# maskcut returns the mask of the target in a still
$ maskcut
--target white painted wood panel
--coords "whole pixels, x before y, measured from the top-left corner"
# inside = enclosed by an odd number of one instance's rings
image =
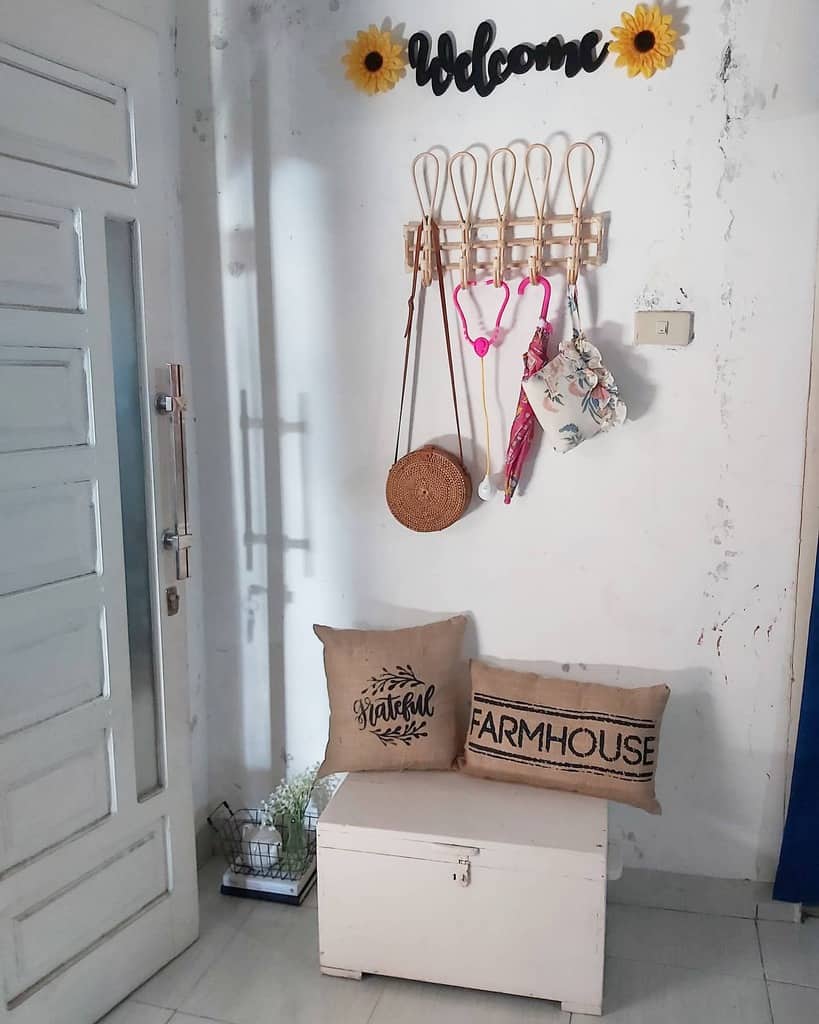
[[[578,795],[471,778],[456,772],[410,772],[402,773],[358,773],[347,776],[318,822],[319,941],[321,967],[325,972],[347,974],[373,973],[561,1001],[567,1009],[601,1012],[604,958],[607,836],[607,803]]]
[[[14,595],[3,600],[0,622],[0,663],[3,667],[3,682],[0,686],[0,737],[31,726],[101,697],[108,690],[108,672],[105,616],[98,581],[94,579],[71,581],[40,592]]]
[[[127,93],[123,87],[43,58],[19,47],[0,42],[0,91],[9,98],[0,108],[0,154],[125,184],[135,184],[131,116]]]
[[[187,601],[182,587],[182,614],[168,619],[164,590],[176,582],[173,555],[155,547],[159,530],[171,523],[168,424],[155,413],[151,395],[158,367],[180,359],[180,335],[172,311],[178,289],[168,261],[174,237],[174,166],[165,160],[165,138],[176,118],[171,44],[172,4],[163,0],[167,28],[158,34],[84,0],[0,0],[0,37],[19,51],[51,58],[48,66],[27,59],[25,68],[0,63],[0,80],[33,84],[0,90],[0,185],[10,217],[0,220],[0,351],[39,348],[77,368],[76,352],[83,353],[89,409],[85,443],[74,443],[86,425],[70,402],[57,413],[53,397],[68,388],[46,367],[25,365],[21,390],[34,401],[6,414],[25,436],[0,457],[0,679],[0,792],[11,787],[0,806],[0,833],[10,849],[0,876],[0,1022],[11,1024],[91,1024],[196,938],[197,924],[185,645]],[[120,464],[112,335],[122,340],[123,289],[110,288],[106,217],[133,223],[141,250],[131,269],[137,294],[137,358],[149,510],[146,532],[151,570],[145,588],[154,610],[161,787],[150,794],[138,789],[120,477],[143,468]],[[125,158],[138,145],[141,161],[139,186],[130,189]],[[27,153],[13,127],[16,117],[40,109],[39,121],[25,124]]]
[[[592,880],[572,871],[570,863],[545,866],[541,872],[482,869],[479,855],[471,860],[471,883],[465,888],[453,880],[453,865],[419,859],[320,848],[319,863],[320,956],[322,967],[371,973],[595,1006],[602,1002],[605,902],[605,877]]]
[[[5,986],[7,997],[11,1002],[55,971],[69,964],[73,959],[116,928],[121,927],[168,890],[166,831],[165,822],[157,822],[151,829],[111,852],[90,867],[87,872],[60,891],[44,892],[38,901],[4,914],[0,926],[3,944],[7,954],[4,958]]]
[[[87,445],[90,441],[89,376],[87,368],[87,353],[82,349],[22,345],[11,347],[0,347],[0,452],[28,451],[48,448]]]
[[[64,311],[71,312],[84,310],[86,301],[81,218],[77,210],[31,202],[13,196],[0,196],[0,306]]]
[[[49,753],[47,758],[21,734],[0,748],[0,873],[44,852],[111,814],[114,784],[111,759],[111,734],[106,725],[99,724],[100,715],[95,715],[88,724],[61,719],[49,725],[47,734]]]
[[[97,516],[97,489],[96,482],[86,480],[32,487],[19,487],[0,491],[0,520],[4,523],[0,534],[0,596],[96,572],[100,555]]]
[[[540,855],[547,849],[572,850],[580,854],[606,848],[606,802],[590,797],[476,778],[455,772],[366,772],[349,775],[320,819],[319,830],[328,833],[326,841],[335,843],[345,829],[359,836],[363,830],[381,833],[388,842],[419,840],[498,848],[511,844],[516,852],[531,847]]]

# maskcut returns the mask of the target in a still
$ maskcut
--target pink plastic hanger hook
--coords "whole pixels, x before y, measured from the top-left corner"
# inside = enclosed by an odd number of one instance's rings
[[[544,295],[540,313],[540,321],[546,321],[551,295],[551,286],[549,281],[539,274],[535,283],[542,286],[544,290]],[[524,276],[518,287],[518,295],[521,296],[525,293],[526,287],[531,283],[529,276]]]
[[[465,339],[471,344],[478,357],[482,359],[487,355],[492,344],[497,342],[500,327],[505,310],[510,298],[510,288],[503,280],[500,286],[504,291],[504,297],[496,318],[495,325],[490,337],[481,337],[474,339],[470,336],[466,318],[459,301],[458,296],[463,286],[459,283],[453,291],[453,301],[460,319]],[[494,278],[487,278],[483,283],[494,285]],[[467,288],[478,284],[477,280],[467,282]]]

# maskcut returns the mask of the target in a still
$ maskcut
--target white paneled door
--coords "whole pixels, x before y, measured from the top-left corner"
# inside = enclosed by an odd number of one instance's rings
[[[161,79],[160,41],[154,31],[88,0],[0,0],[0,973],[0,1022],[12,1024],[91,1024],[196,938],[197,917],[187,705],[184,580],[188,567],[183,404],[172,397],[179,386],[170,267],[174,178],[163,150],[163,119],[174,115],[174,83]]]

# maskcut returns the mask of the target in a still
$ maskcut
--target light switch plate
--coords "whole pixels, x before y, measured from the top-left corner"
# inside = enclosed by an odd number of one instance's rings
[[[635,312],[635,344],[641,345],[687,346],[693,337],[693,312],[674,310],[670,311],[656,310]]]

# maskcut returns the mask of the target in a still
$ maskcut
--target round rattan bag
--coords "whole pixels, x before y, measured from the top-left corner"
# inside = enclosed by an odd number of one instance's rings
[[[433,532],[443,530],[455,523],[466,511],[472,497],[472,483],[468,473],[456,456],[434,445],[427,445],[410,452],[395,463],[389,471],[386,486],[386,500],[391,513],[402,525],[415,532]]]

